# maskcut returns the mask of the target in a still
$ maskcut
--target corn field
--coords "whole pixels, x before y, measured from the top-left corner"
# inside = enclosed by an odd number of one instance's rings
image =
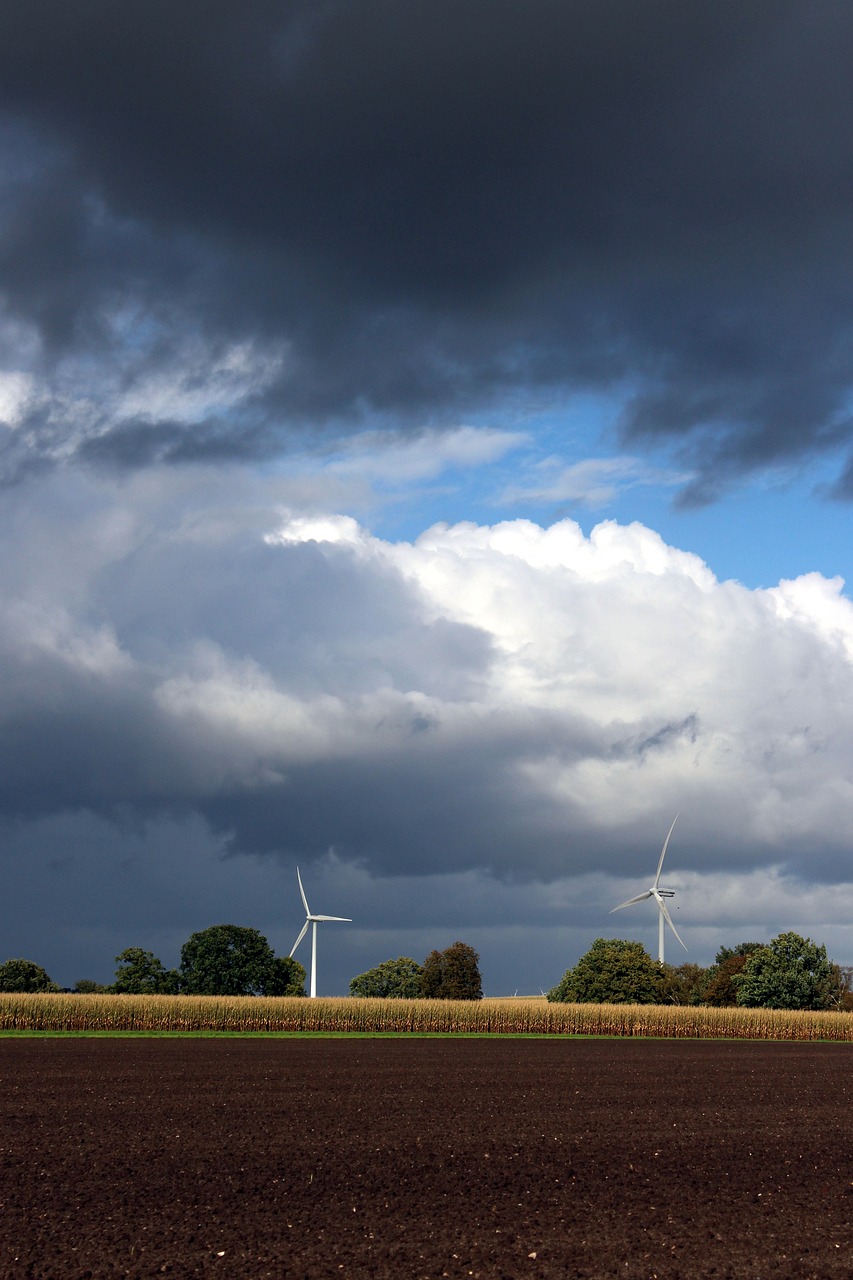
[[[543,999],[492,999],[461,1001],[336,998],[325,999],[53,994],[1,994],[0,999],[0,1031],[85,1032],[177,1032],[490,1034],[643,1037],[667,1038],[853,1041],[853,1014],[839,1012],[794,1012],[760,1009],[633,1005],[551,1004]]]

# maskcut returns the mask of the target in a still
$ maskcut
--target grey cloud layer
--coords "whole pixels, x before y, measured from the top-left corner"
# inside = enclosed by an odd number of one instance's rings
[[[780,862],[813,879],[845,877],[849,794],[853,609],[835,584],[815,574],[766,592],[718,582],[698,558],[668,547],[648,529],[603,523],[587,539],[571,520],[544,530],[526,521],[434,528],[412,545],[374,539],[348,517],[293,518],[276,533],[270,507],[267,536],[233,526],[233,510],[194,512],[151,488],[143,475],[117,495],[106,485],[43,481],[40,516],[31,514],[24,485],[6,495],[1,533],[17,532],[19,555],[0,566],[0,807],[8,818],[29,822],[74,812],[123,821],[185,820],[196,814],[235,852],[317,861],[330,853],[381,877],[470,871],[547,880],[601,869],[635,874],[637,844],[653,847],[664,815],[683,809],[690,825],[688,864],[704,873]],[[75,528],[68,516],[76,503],[90,515]]]
[[[620,388],[627,397],[621,430],[635,444],[664,441],[699,472],[691,498],[707,498],[741,470],[829,451],[842,457],[849,445],[853,92],[849,68],[853,13],[843,0],[721,2],[451,3],[202,4],[12,3],[0,11],[0,101],[6,157],[0,253],[6,368],[31,372],[34,380],[4,447],[6,475],[71,454],[135,467],[159,459],[269,455],[302,431],[382,416],[416,426],[527,394],[557,398],[573,388]]]

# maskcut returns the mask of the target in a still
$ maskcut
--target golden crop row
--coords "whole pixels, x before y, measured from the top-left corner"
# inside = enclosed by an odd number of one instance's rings
[[[531,1034],[598,1036],[639,1036],[665,1038],[804,1040],[853,1041],[853,1015],[839,1012],[793,1012],[759,1009],[632,1005],[553,1004],[541,999],[485,999],[481,1001],[392,1000],[345,998],[276,998],[46,994],[0,994],[0,1031],[305,1032]]]

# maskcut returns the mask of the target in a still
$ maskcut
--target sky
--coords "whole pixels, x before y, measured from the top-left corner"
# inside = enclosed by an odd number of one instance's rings
[[[345,995],[351,978],[386,959],[466,942],[477,949],[487,995],[547,990],[598,937],[635,937],[657,953],[654,904],[610,916],[610,908],[647,888],[676,812],[664,873],[683,950],[669,934],[666,960],[710,964],[719,948],[797,930],[853,966],[853,353],[853,8],[844,0],[476,0],[287,2],[6,0],[0,25],[0,951],[40,962],[60,985],[112,979],[118,952],[138,945],[175,967],[189,934],[220,922],[256,927],[285,955],[303,924],[297,865],[313,911],[353,919],[320,927],[318,992]]]

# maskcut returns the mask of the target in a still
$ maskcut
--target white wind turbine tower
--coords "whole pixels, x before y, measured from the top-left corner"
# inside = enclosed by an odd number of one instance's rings
[[[654,881],[651,887],[646,891],[620,904],[612,909],[611,913],[653,897],[657,904],[659,915],[659,924],[658,947],[660,964],[664,964],[664,935],[666,922],[679,942],[687,950],[686,946],[676,930],[666,905],[665,899],[674,897],[675,890],[660,887],[659,883],[664,859],[673,829],[679,815],[677,814],[670,828],[663,846]]]
[[[291,958],[311,925],[312,929],[312,949],[310,987],[310,998],[316,997],[316,966],[317,944],[317,923],[322,922],[351,922],[350,918],[336,917],[328,915],[312,914],[310,911],[298,867],[297,874],[301,896],[306,912],[306,921],[293,946],[290,954]]]

